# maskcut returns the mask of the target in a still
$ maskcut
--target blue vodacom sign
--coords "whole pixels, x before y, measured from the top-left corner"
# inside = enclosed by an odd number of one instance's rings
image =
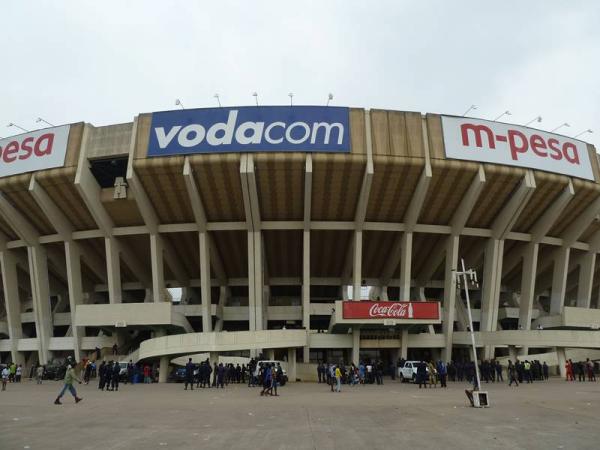
[[[197,109],[170,111],[153,113],[148,150],[148,157],[202,153],[241,152],[350,152],[349,109],[341,107],[295,106],[283,106],[263,107],[252,106],[244,107]]]

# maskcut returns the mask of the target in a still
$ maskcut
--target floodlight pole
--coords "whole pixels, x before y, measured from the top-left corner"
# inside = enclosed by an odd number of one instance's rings
[[[463,279],[464,289],[467,306],[468,315],[469,323],[469,328],[471,340],[475,370],[476,381],[477,383],[474,390],[479,390],[480,386],[480,378],[477,353],[476,349],[475,340],[469,294],[468,286],[469,278],[476,281],[476,272],[472,269],[466,270],[464,260],[462,257],[461,260],[462,272],[455,272],[455,275],[460,278],[461,276]]]

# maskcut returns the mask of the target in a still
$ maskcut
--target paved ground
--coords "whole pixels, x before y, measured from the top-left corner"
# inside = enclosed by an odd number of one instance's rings
[[[221,391],[213,389],[186,391],[178,384],[122,386],[121,392],[101,392],[91,385],[78,387],[85,400],[76,406],[71,397],[65,397],[62,407],[51,404],[62,384],[51,381],[39,387],[31,382],[8,386],[8,391],[0,393],[0,449],[78,449],[221,449],[398,449],[597,449],[600,445],[600,383],[568,383],[555,379],[549,382],[510,388],[503,384],[487,385],[493,406],[488,409],[468,408],[463,383],[451,383],[447,390],[435,389],[421,390],[412,385],[388,382],[383,386],[346,387],[341,394],[330,393],[327,386],[311,383],[296,383],[280,389],[281,397],[261,398],[257,389],[235,384]]]

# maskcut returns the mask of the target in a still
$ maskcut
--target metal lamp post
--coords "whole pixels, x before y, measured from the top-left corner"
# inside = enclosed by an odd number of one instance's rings
[[[465,259],[461,258],[462,271],[455,271],[455,276],[456,276],[459,287],[462,281],[464,285],[464,289],[467,306],[469,325],[473,356],[475,367],[476,385],[475,390],[479,390],[480,386],[480,378],[475,340],[469,294],[468,285],[469,281],[478,287],[477,274],[473,269],[466,270],[464,260]]]

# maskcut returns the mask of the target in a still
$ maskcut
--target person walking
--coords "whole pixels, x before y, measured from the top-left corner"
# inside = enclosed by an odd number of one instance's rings
[[[437,371],[434,364],[433,365],[433,361],[430,361],[427,365],[429,377],[429,387],[431,388],[432,385],[437,388]]]
[[[566,371],[566,381],[575,381],[575,379],[573,369],[573,364],[570,358],[566,363],[565,365]]]
[[[4,391],[6,390],[6,386],[9,379],[10,371],[8,367],[4,367],[4,370],[3,368],[0,377],[1,375],[2,389],[0,390]]]
[[[508,363],[508,368],[507,368],[509,383],[509,387],[512,386],[513,382],[514,382],[516,387],[520,386],[518,380],[517,382],[516,369],[511,360],[509,360]]]
[[[342,374],[339,366],[336,366],[335,371],[336,391],[337,393],[341,392],[341,382]]]
[[[151,370],[149,365],[147,364],[145,364],[143,368],[144,384],[150,384],[151,380],[150,375]]]
[[[83,378],[84,384],[88,384],[90,379],[92,366],[90,360],[86,361],[84,368],[84,373]]]
[[[184,390],[188,390],[188,383],[190,386],[190,390],[193,390],[193,376],[194,366],[192,362],[192,358],[189,358],[188,362],[185,367],[185,383]]]
[[[277,389],[279,385],[280,387],[283,380],[283,370],[280,364],[281,363],[277,363],[276,372],[276,374],[274,386],[274,395],[278,397]]]
[[[42,383],[44,372],[44,366],[40,365],[38,365],[36,369],[36,383],[39,385],[43,384]]]
[[[447,367],[445,363],[443,361],[439,360],[437,366],[437,371],[440,379],[441,387],[443,388],[447,388]]]
[[[543,378],[546,382],[549,378],[549,368],[546,362],[547,361],[544,361],[542,367]]]
[[[594,365],[592,361],[591,362],[589,358],[587,358],[585,364],[588,376],[588,381],[591,382],[595,382],[596,380],[594,372]]]
[[[79,403],[83,398],[77,396],[77,393],[73,385],[73,381],[78,381],[79,384],[81,384],[81,380],[76,377],[75,371],[71,365],[69,364],[66,371],[64,381],[64,385],[61,391],[54,402],[55,405],[60,405],[62,404],[60,400],[67,390],[69,390],[75,400],[75,403]]]
[[[112,370],[111,383],[111,391],[118,391],[119,387],[120,375],[120,365],[118,362],[114,362]]]
[[[268,391],[271,387],[272,377],[272,373],[270,365],[267,364],[266,367],[262,367],[263,388],[260,394],[262,396],[268,395]]]
[[[15,382],[19,383],[21,382],[22,372],[22,365],[19,364],[16,368],[15,371]]]
[[[525,359],[524,366],[525,379],[528,384],[529,384],[533,382],[532,378],[531,369],[531,365],[529,361]]]
[[[219,365],[217,369],[217,381],[216,388],[220,387],[224,389],[225,368],[222,363],[219,363]]]
[[[502,371],[502,367],[499,361],[496,361],[495,364],[496,378],[498,381],[499,382],[504,382]]]
[[[417,380],[420,389],[421,389],[423,385],[426,389],[427,387],[427,366],[424,361],[420,361],[417,366],[416,380]]]
[[[17,364],[13,363],[10,365],[9,372],[9,381],[12,382],[10,383],[15,382],[16,370],[16,365]]]
[[[104,360],[102,362],[98,368],[98,374],[99,380],[98,389],[103,390],[105,386],[106,382],[106,376],[107,366]]]

